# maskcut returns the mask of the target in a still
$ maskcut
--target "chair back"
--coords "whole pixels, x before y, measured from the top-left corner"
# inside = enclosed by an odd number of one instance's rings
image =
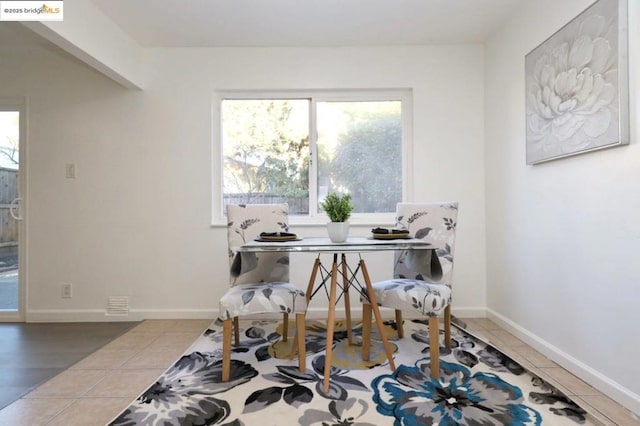
[[[396,210],[396,227],[407,229],[412,237],[426,241],[434,246],[442,268],[442,279],[433,282],[445,284],[451,287],[452,282],[455,235],[457,220],[458,202],[443,202],[441,203],[398,203]],[[394,278],[409,278],[430,281],[428,277],[424,276],[410,267],[406,261],[408,252],[402,251],[395,253],[394,272]]]
[[[272,252],[250,253],[238,253],[237,249],[244,244],[253,240],[263,232],[288,232],[288,204],[257,204],[253,205],[227,205],[229,263],[231,270],[230,285],[269,282],[289,282],[289,254],[285,252]]]

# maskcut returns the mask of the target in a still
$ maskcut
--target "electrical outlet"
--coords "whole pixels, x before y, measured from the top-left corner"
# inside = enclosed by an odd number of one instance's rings
[[[72,284],[70,283],[66,284],[63,284],[62,287],[62,298],[72,298]]]

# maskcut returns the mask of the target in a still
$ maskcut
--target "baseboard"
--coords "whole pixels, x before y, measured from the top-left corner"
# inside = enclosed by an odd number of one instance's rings
[[[106,310],[97,309],[93,310],[31,310],[26,313],[26,322],[98,322],[121,321],[141,321],[147,319],[216,319],[219,315],[219,309],[200,310],[188,309],[131,309],[128,315],[107,315]],[[327,319],[328,312],[326,307],[318,307],[307,310],[307,318],[316,320]],[[359,320],[362,316],[362,310],[359,306],[351,309],[352,318]],[[336,318],[345,318],[345,308],[336,308]],[[393,319],[393,310],[381,309],[385,318]],[[265,314],[260,316],[256,315],[256,319],[269,317],[280,318],[280,314]]]
[[[141,319],[216,319],[219,315],[219,309],[137,309],[130,311],[134,314],[141,317]]]
[[[5,322],[23,322],[23,320],[21,316],[16,312],[6,312],[0,311],[0,323]]]
[[[128,315],[107,315],[106,310],[31,310],[26,313],[26,322],[93,322],[126,321],[141,321],[147,319],[214,319],[219,317],[219,309],[201,310],[186,309],[182,310],[172,309],[141,309],[131,310]],[[328,314],[327,307],[309,308],[306,318],[316,320],[326,320]],[[361,319],[363,309],[359,306],[350,308],[353,320]],[[381,308],[385,320],[394,318],[393,310]],[[336,318],[346,318],[345,308],[336,308]],[[255,316],[255,318],[280,318],[280,314],[264,314]]]
[[[147,319],[215,319],[218,315],[218,310],[172,309],[143,309],[131,310],[128,315],[109,315],[105,309],[83,309],[81,310],[31,310],[26,312],[25,319],[26,322],[110,322],[141,321]]]
[[[31,310],[26,313],[26,322],[106,322],[129,321],[141,321],[147,319],[216,319],[219,315],[219,309],[134,309],[130,310],[128,315],[108,315],[105,309],[82,309],[78,310]],[[487,313],[485,308],[474,307],[468,308],[458,308],[454,306],[452,310],[453,315],[462,318],[486,317]],[[315,320],[326,320],[328,314],[327,307],[308,308],[307,318]],[[358,320],[362,318],[362,309],[360,304],[351,308],[351,315],[353,319]],[[394,310],[381,308],[383,319],[394,319]],[[344,307],[336,307],[336,318],[346,318],[346,312]]]
[[[509,319],[491,309],[487,309],[487,317],[561,366],[633,412],[640,415],[640,396],[594,369],[585,364]]]

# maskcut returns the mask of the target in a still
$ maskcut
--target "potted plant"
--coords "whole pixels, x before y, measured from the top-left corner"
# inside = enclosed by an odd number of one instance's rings
[[[348,235],[349,227],[348,220],[354,208],[354,206],[351,201],[351,195],[347,193],[342,195],[332,192],[325,197],[324,201],[320,202],[320,208],[325,211],[331,221],[327,226],[329,236],[332,242],[339,243],[346,241]]]

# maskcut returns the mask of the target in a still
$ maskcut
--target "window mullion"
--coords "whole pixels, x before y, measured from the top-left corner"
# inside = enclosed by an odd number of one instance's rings
[[[317,185],[318,177],[318,157],[317,140],[318,136],[317,125],[317,115],[316,100],[313,98],[310,99],[309,118],[309,198],[309,215],[313,217],[318,215],[317,207],[318,203],[317,197],[318,191]]]

